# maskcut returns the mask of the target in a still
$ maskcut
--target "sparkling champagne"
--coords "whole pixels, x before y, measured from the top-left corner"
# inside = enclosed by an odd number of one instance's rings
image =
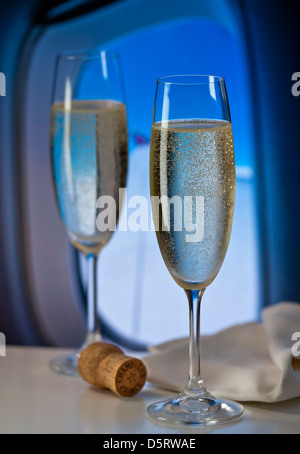
[[[113,101],[83,101],[73,101],[69,107],[63,103],[57,103],[52,106],[52,124],[51,122],[53,175],[59,209],[70,239],[74,245],[85,253],[92,252],[96,253],[110,238],[112,231],[98,231],[96,224],[98,210],[96,206],[97,199],[102,195],[113,197],[116,203],[117,214],[113,213],[118,219],[119,195],[119,188],[125,187],[126,183],[128,153],[127,138],[126,109],[124,103]]]
[[[181,204],[182,211],[170,203],[167,213],[169,220],[165,220],[163,204],[159,205],[159,222],[156,226],[156,233],[161,252],[169,271],[177,283],[185,289],[199,289],[206,288],[216,276],[225,257],[230,237],[234,210],[235,188],[235,165],[231,123],[226,121],[196,120],[176,120],[159,122],[152,125],[150,163],[152,207],[153,209],[153,196],[160,199],[164,196]],[[191,232],[189,226],[195,226],[195,233]],[[182,216],[182,219],[175,219],[175,215]]]

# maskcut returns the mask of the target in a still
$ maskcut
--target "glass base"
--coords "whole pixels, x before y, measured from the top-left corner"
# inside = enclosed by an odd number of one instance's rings
[[[242,405],[232,401],[219,399],[206,392],[196,396],[191,396],[183,392],[173,399],[168,400],[151,404],[147,410],[148,417],[151,422],[162,425],[171,426],[184,426],[188,425],[195,426],[206,426],[230,423],[236,421],[242,417],[244,411]]]
[[[98,331],[94,333],[90,333],[88,334],[84,343],[78,351],[68,355],[56,358],[55,358],[49,362],[50,369],[55,372],[61,374],[69,376],[78,377],[80,376],[78,372],[78,368],[77,367],[78,363],[78,359],[82,350],[88,345],[95,342],[99,342],[103,339]]]
[[[57,373],[69,376],[78,377],[79,377],[79,375],[77,367],[77,361],[79,354],[80,353],[74,353],[69,355],[61,357],[55,358],[54,359],[50,361],[49,365],[51,370]]]

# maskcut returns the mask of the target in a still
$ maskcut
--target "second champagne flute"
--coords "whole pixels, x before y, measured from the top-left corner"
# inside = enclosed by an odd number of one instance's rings
[[[126,110],[124,99],[121,71],[118,56],[104,51],[87,52],[68,53],[58,56],[55,75],[51,121],[52,168],[54,185],[59,211],[70,241],[86,257],[88,271],[87,294],[87,334],[83,346],[101,340],[101,336],[97,308],[97,259],[100,251],[109,241],[115,227],[104,222],[100,226],[97,222],[98,208],[105,208],[98,202],[100,197],[108,197],[115,202],[116,212],[108,213],[113,205],[106,207],[106,215],[117,222],[119,214],[119,189],[125,187],[126,183],[128,152]],[[66,357],[54,358],[50,364],[53,371],[68,375],[77,375],[77,359],[80,351]]]
[[[166,401],[152,404],[148,408],[149,418],[154,422],[171,425],[210,425],[235,421],[243,415],[243,407],[238,403],[217,398],[208,392],[204,386],[200,372],[200,307],[203,293],[216,277],[224,260],[230,239],[235,199],[235,165],[232,132],[229,107],[224,79],[216,76],[184,75],[159,78],[157,82],[151,138],[150,177],[152,210],[159,247],[166,266],[177,284],[185,290],[189,305],[190,338],[189,345],[190,370],[187,384],[179,395]]]

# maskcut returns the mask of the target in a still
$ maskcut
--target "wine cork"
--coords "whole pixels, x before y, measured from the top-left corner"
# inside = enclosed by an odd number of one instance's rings
[[[144,386],[146,379],[147,372],[144,363],[140,360],[130,356],[126,356],[121,349],[111,344],[101,342],[97,342],[87,346],[80,354],[78,361],[78,371],[83,379],[92,385],[102,389],[109,389],[119,396],[130,397],[138,393]]]

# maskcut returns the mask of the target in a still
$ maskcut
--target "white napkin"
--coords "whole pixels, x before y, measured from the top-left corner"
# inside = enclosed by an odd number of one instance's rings
[[[261,322],[251,322],[231,327],[212,335],[201,337],[201,374],[206,389],[218,397],[244,401],[253,401],[274,402],[289,399],[300,395],[300,304],[284,302],[279,304],[267,307],[262,313]],[[189,366],[188,339],[179,339],[150,348],[150,354],[143,358],[148,371],[148,381],[158,386],[177,392],[181,391],[186,384],[188,377]]]

